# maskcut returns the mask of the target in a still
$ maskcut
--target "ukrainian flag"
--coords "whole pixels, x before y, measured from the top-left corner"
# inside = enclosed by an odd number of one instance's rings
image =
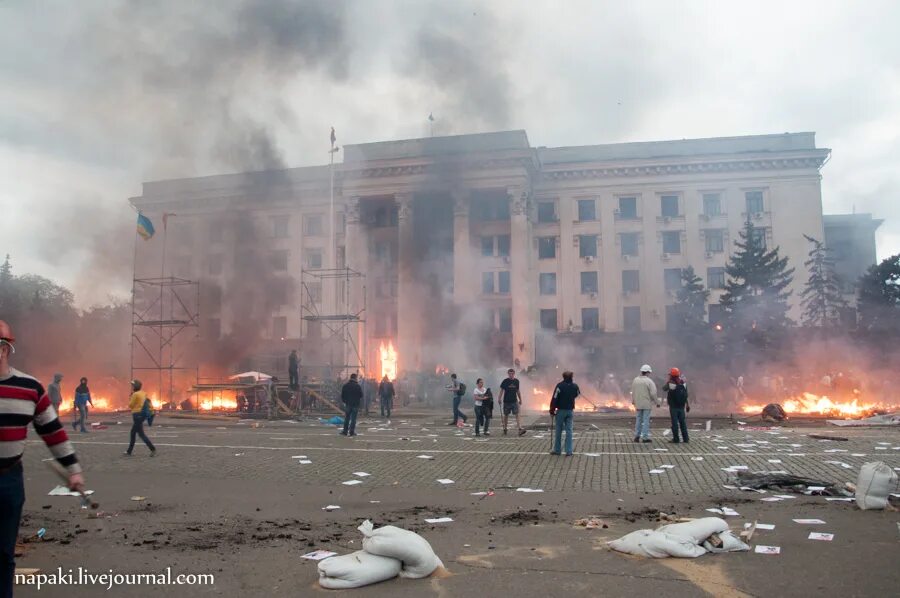
[[[156,233],[153,225],[149,218],[139,213],[137,221],[137,233],[145,240],[149,240]]]

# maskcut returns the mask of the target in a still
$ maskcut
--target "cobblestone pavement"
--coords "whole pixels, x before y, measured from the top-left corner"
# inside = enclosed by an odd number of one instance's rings
[[[139,441],[134,457],[122,457],[129,427],[124,423],[72,438],[88,472],[175,473],[193,478],[217,478],[247,480],[281,480],[302,485],[336,485],[355,478],[363,480],[358,489],[386,486],[415,487],[440,486],[436,479],[453,479],[453,488],[472,490],[509,486],[539,488],[549,491],[582,490],[661,494],[720,494],[727,475],[723,468],[742,464],[755,471],[780,471],[836,482],[855,481],[860,464],[879,459],[900,468],[900,430],[881,428],[847,430],[819,424],[768,430],[743,430],[727,420],[714,420],[712,431],[692,431],[690,444],[672,444],[663,437],[663,420],[657,419],[653,443],[633,443],[629,419],[578,418],[575,436],[575,456],[571,458],[549,456],[550,434],[546,429],[547,417],[534,414],[526,419],[529,424],[543,424],[545,429],[530,429],[526,437],[502,436],[497,417],[491,437],[474,438],[470,427],[460,431],[434,415],[397,418],[389,425],[382,420],[361,418],[356,438],[339,437],[335,428],[316,422],[275,422],[174,420],[164,417],[149,433],[159,449],[158,457],[150,461]],[[850,438],[846,443],[809,438],[810,432]],[[31,446],[25,459],[35,461],[46,457],[40,446]],[[648,473],[664,465],[675,466],[657,474]],[[298,455],[304,455],[313,463],[300,465]],[[372,474],[361,479],[352,474],[359,470]]]

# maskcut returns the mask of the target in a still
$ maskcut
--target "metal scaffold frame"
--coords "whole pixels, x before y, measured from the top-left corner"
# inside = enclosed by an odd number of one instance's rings
[[[336,362],[333,349],[330,354],[330,363],[321,364],[320,367],[330,367],[333,375],[342,375],[347,371],[366,372],[366,303],[365,274],[346,267],[330,269],[301,270],[302,295],[301,300],[301,318],[305,322],[304,341],[308,336],[308,327],[311,322],[321,323],[322,333],[321,342],[323,346],[330,346],[336,342],[332,339],[339,339],[338,345],[341,349],[340,363]],[[333,284],[333,299],[334,313],[324,313],[319,304],[325,306],[329,298],[323,295],[327,283]],[[358,287],[362,300],[354,304],[354,287]],[[319,297],[314,296],[310,286],[314,283],[318,283]],[[320,364],[308,364],[314,367]]]
[[[200,299],[199,282],[170,276],[155,278],[137,278],[133,279],[132,313],[131,374],[133,380],[138,372],[156,372],[160,402],[166,403],[174,400],[174,377],[176,372],[193,373],[193,384],[197,382],[199,372],[197,364],[184,364],[189,342],[187,331],[194,329],[194,342],[199,338]],[[164,387],[166,375],[169,379]]]

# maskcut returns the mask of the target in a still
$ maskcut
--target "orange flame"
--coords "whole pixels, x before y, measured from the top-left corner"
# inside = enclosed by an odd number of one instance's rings
[[[826,396],[819,396],[805,391],[801,396],[796,397],[783,401],[782,406],[787,414],[810,414],[848,417],[866,415],[882,407],[876,404],[859,403],[858,398],[851,401],[834,401]],[[740,409],[745,413],[758,413],[762,411],[764,405],[748,404],[743,404]]]
[[[238,406],[236,397],[234,392],[220,391],[214,393],[211,397],[200,397],[199,408],[204,411],[219,410],[236,410]]]
[[[389,341],[388,346],[381,342],[379,349],[381,375],[382,377],[386,376],[390,380],[395,380],[397,376],[397,372],[398,356],[396,351],[393,346],[392,341]]]

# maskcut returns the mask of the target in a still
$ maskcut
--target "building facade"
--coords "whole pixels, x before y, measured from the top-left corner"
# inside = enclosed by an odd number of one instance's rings
[[[859,278],[877,261],[875,232],[884,221],[873,218],[871,214],[837,214],[824,216],[824,241],[835,263],[835,272],[839,279],[844,296],[850,305],[855,305]]]
[[[153,221],[170,212],[165,271],[201,282],[202,296],[203,338],[212,343],[234,332],[236,322],[249,319],[274,348],[320,337],[319,324],[302,315],[316,301],[322,314],[366,314],[354,330],[367,363],[374,367],[381,343],[392,342],[398,350],[401,371],[488,360],[525,366],[552,360],[554,346],[565,343],[611,368],[631,366],[656,345],[680,282],[681,269],[691,266],[710,289],[710,318],[714,319],[725,276],[723,269],[747,217],[755,224],[759,242],[779,247],[797,270],[791,316],[799,318],[799,293],[806,278],[802,265],[809,247],[803,235],[823,238],[820,170],[831,150],[816,147],[814,133],[804,133],[553,148],[531,147],[524,130],[344,146],[343,161],[332,168],[316,167],[145,183],[142,195],[130,201]],[[365,274],[365,278],[315,286],[300,271],[346,267]],[[138,246],[135,276],[160,272],[162,248],[152,241]]]

